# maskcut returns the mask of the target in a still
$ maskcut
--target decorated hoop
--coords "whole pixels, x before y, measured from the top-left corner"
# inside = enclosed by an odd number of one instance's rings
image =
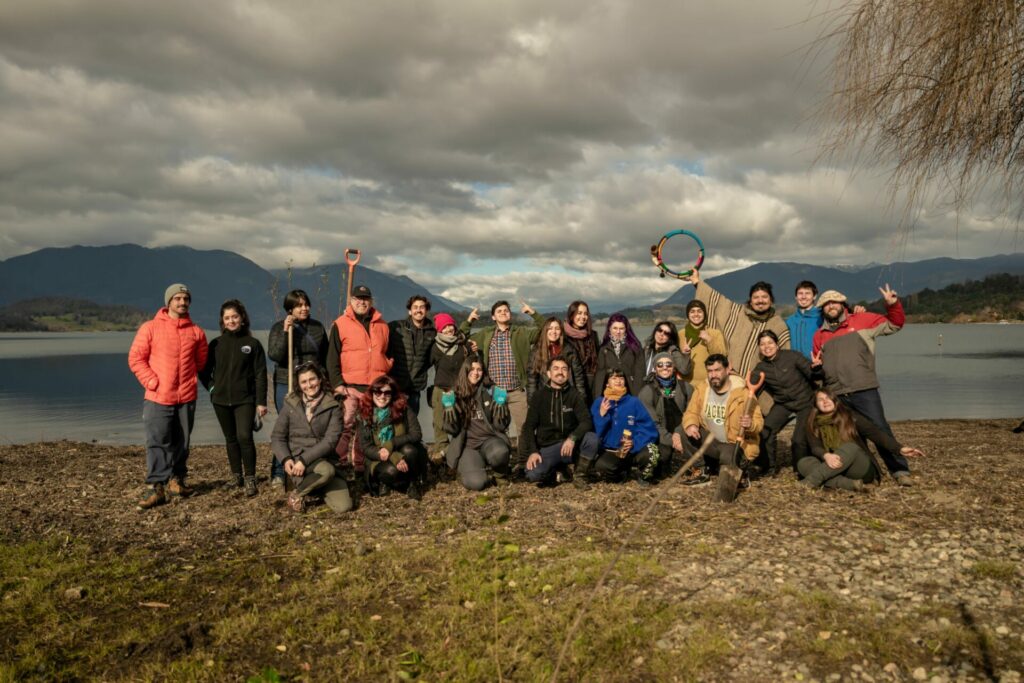
[[[695,271],[699,270],[704,261],[705,255],[705,251],[704,246],[699,237],[693,232],[683,229],[679,229],[671,231],[664,235],[656,245],[651,246],[651,254],[652,262],[662,271],[658,274],[662,277],[669,275],[678,279],[686,279]],[[662,256],[662,250],[667,241],[671,238],[678,235],[684,235],[689,237],[696,242],[698,249],[698,256],[694,265],[688,270],[680,272],[674,271],[668,268],[664,263]]]

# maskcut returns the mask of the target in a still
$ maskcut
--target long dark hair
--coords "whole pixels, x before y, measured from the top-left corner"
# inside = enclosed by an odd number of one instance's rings
[[[543,374],[547,368],[548,360],[553,356],[550,352],[550,343],[547,337],[547,333],[550,326],[554,325],[558,328],[560,336],[560,348],[558,354],[553,355],[561,355],[564,351],[567,340],[561,321],[556,317],[551,316],[545,321],[540,328],[540,333],[534,345],[535,351],[533,364],[529,371],[539,374]]]
[[[816,425],[816,418],[821,414],[817,406],[817,395],[822,394],[828,397],[835,404],[834,416],[833,420],[838,432],[841,443],[852,442],[861,443],[861,441],[852,412],[844,403],[840,402],[836,395],[827,389],[822,388],[814,392],[812,409],[808,417],[807,429],[816,436],[820,436],[820,431]]]
[[[390,389],[392,394],[389,406],[392,424],[398,422],[403,418],[408,405],[407,398],[401,391],[395,379],[387,375],[381,375],[374,380],[365,392],[361,395],[358,408],[359,414],[367,423],[372,423],[376,406],[373,399],[373,393],[386,387]]]
[[[624,323],[626,330],[625,342],[627,347],[635,352],[639,352],[642,348],[640,343],[633,330],[628,318],[623,313],[614,313],[609,318],[606,327],[606,329],[602,343],[602,347],[610,344],[610,328],[613,323],[620,322]]]
[[[223,323],[223,318],[225,311],[233,309],[237,311],[241,319],[241,324],[238,331],[241,334],[249,334],[250,328],[250,320],[246,309],[242,302],[236,299],[231,299],[224,302],[220,307],[219,320],[220,329],[222,333],[227,331]]]
[[[650,337],[646,340],[645,348],[653,350],[657,352],[663,351],[673,346],[677,346],[679,336],[677,327],[672,321],[661,321],[656,324],[652,330]],[[658,348],[655,342],[655,333],[660,327],[665,327],[670,330],[669,341],[664,347]]]
[[[580,329],[574,326],[573,321],[577,312],[582,308],[586,308],[588,316],[586,325],[584,329],[586,333],[584,339],[576,339],[566,334],[566,342],[572,344],[581,362],[584,372],[591,376],[595,371],[597,363],[597,351],[596,344],[593,340],[594,336],[592,325],[592,317],[589,305],[585,301],[575,300],[568,307],[565,323],[566,328]]]
[[[470,353],[465,359],[457,374],[454,389],[456,397],[456,408],[465,425],[470,421],[472,413],[472,404],[475,399],[477,391],[482,387],[487,388],[491,387],[493,383],[488,374],[479,355]],[[468,375],[474,363],[480,364],[483,373],[480,383],[474,386],[468,381]]]

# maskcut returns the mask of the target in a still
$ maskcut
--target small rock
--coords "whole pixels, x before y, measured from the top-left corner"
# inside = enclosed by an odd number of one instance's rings
[[[375,614],[370,617],[371,622],[372,621],[381,621],[383,617],[379,614]]]
[[[912,672],[912,676],[914,680],[923,681],[928,678],[928,673],[924,667],[918,667]]]
[[[280,652],[286,652],[287,650],[287,646],[283,644],[281,644],[276,646],[276,650]]]
[[[643,665],[645,660],[643,656],[637,656],[633,661],[633,665],[637,667],[641,666]]]
[[[826,640],[830,639],[832,635],[830,631],[819,631],[818,634],[818,638],[822,640]],[[855,669],[857,668],[856,666]]]
[[[1004,625],[999,625],[995,630],[997,634],[1005,636],[1010,634],[1010,629]]]
[[[310,530],[306,530],[302,532],[302,537],[307,538],[311,537],[313,532]]]
[[[63,594],[65,599],[72,600],[79,600],[85,597],[86,593],[86,588],[79,586],[66,589]]]

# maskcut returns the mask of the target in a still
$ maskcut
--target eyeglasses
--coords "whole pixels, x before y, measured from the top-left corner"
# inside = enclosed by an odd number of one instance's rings
[[[373,395],[378,396],[392,396],[392,391],[390,390],[375,390],[374,392],[373,390]]]
[[[654,332],[666,335],[670,335],[672,331],[663,328],[659,328]]]
[[[658,362],[657,364],[656,362],[656,367],[661,368],[671,368],[675,365],[671,362]]]

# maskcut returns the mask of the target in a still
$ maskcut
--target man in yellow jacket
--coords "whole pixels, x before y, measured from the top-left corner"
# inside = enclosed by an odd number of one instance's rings
[[[710,354],[704,362],[708,379],[696,386],[683,417],[681,428],[687,438],[684,444],[684,450],[689,455],[695,452],[709,432],[714,436],[714,442],[705,453],[703,463],[699,463],[683,482],[689,485],[698,485],[710,482],[710,475],[717,474],[721,461],[731,459],[738,443],[742,446],[743,456],[747,461],[753,461],[759,454],[759,435],[763,427],[763,417],[760,410],[754,410],[752,415],[746,414],[744,410],[748,393],[743,380],[730,374],[729,359],[721,354]]]

